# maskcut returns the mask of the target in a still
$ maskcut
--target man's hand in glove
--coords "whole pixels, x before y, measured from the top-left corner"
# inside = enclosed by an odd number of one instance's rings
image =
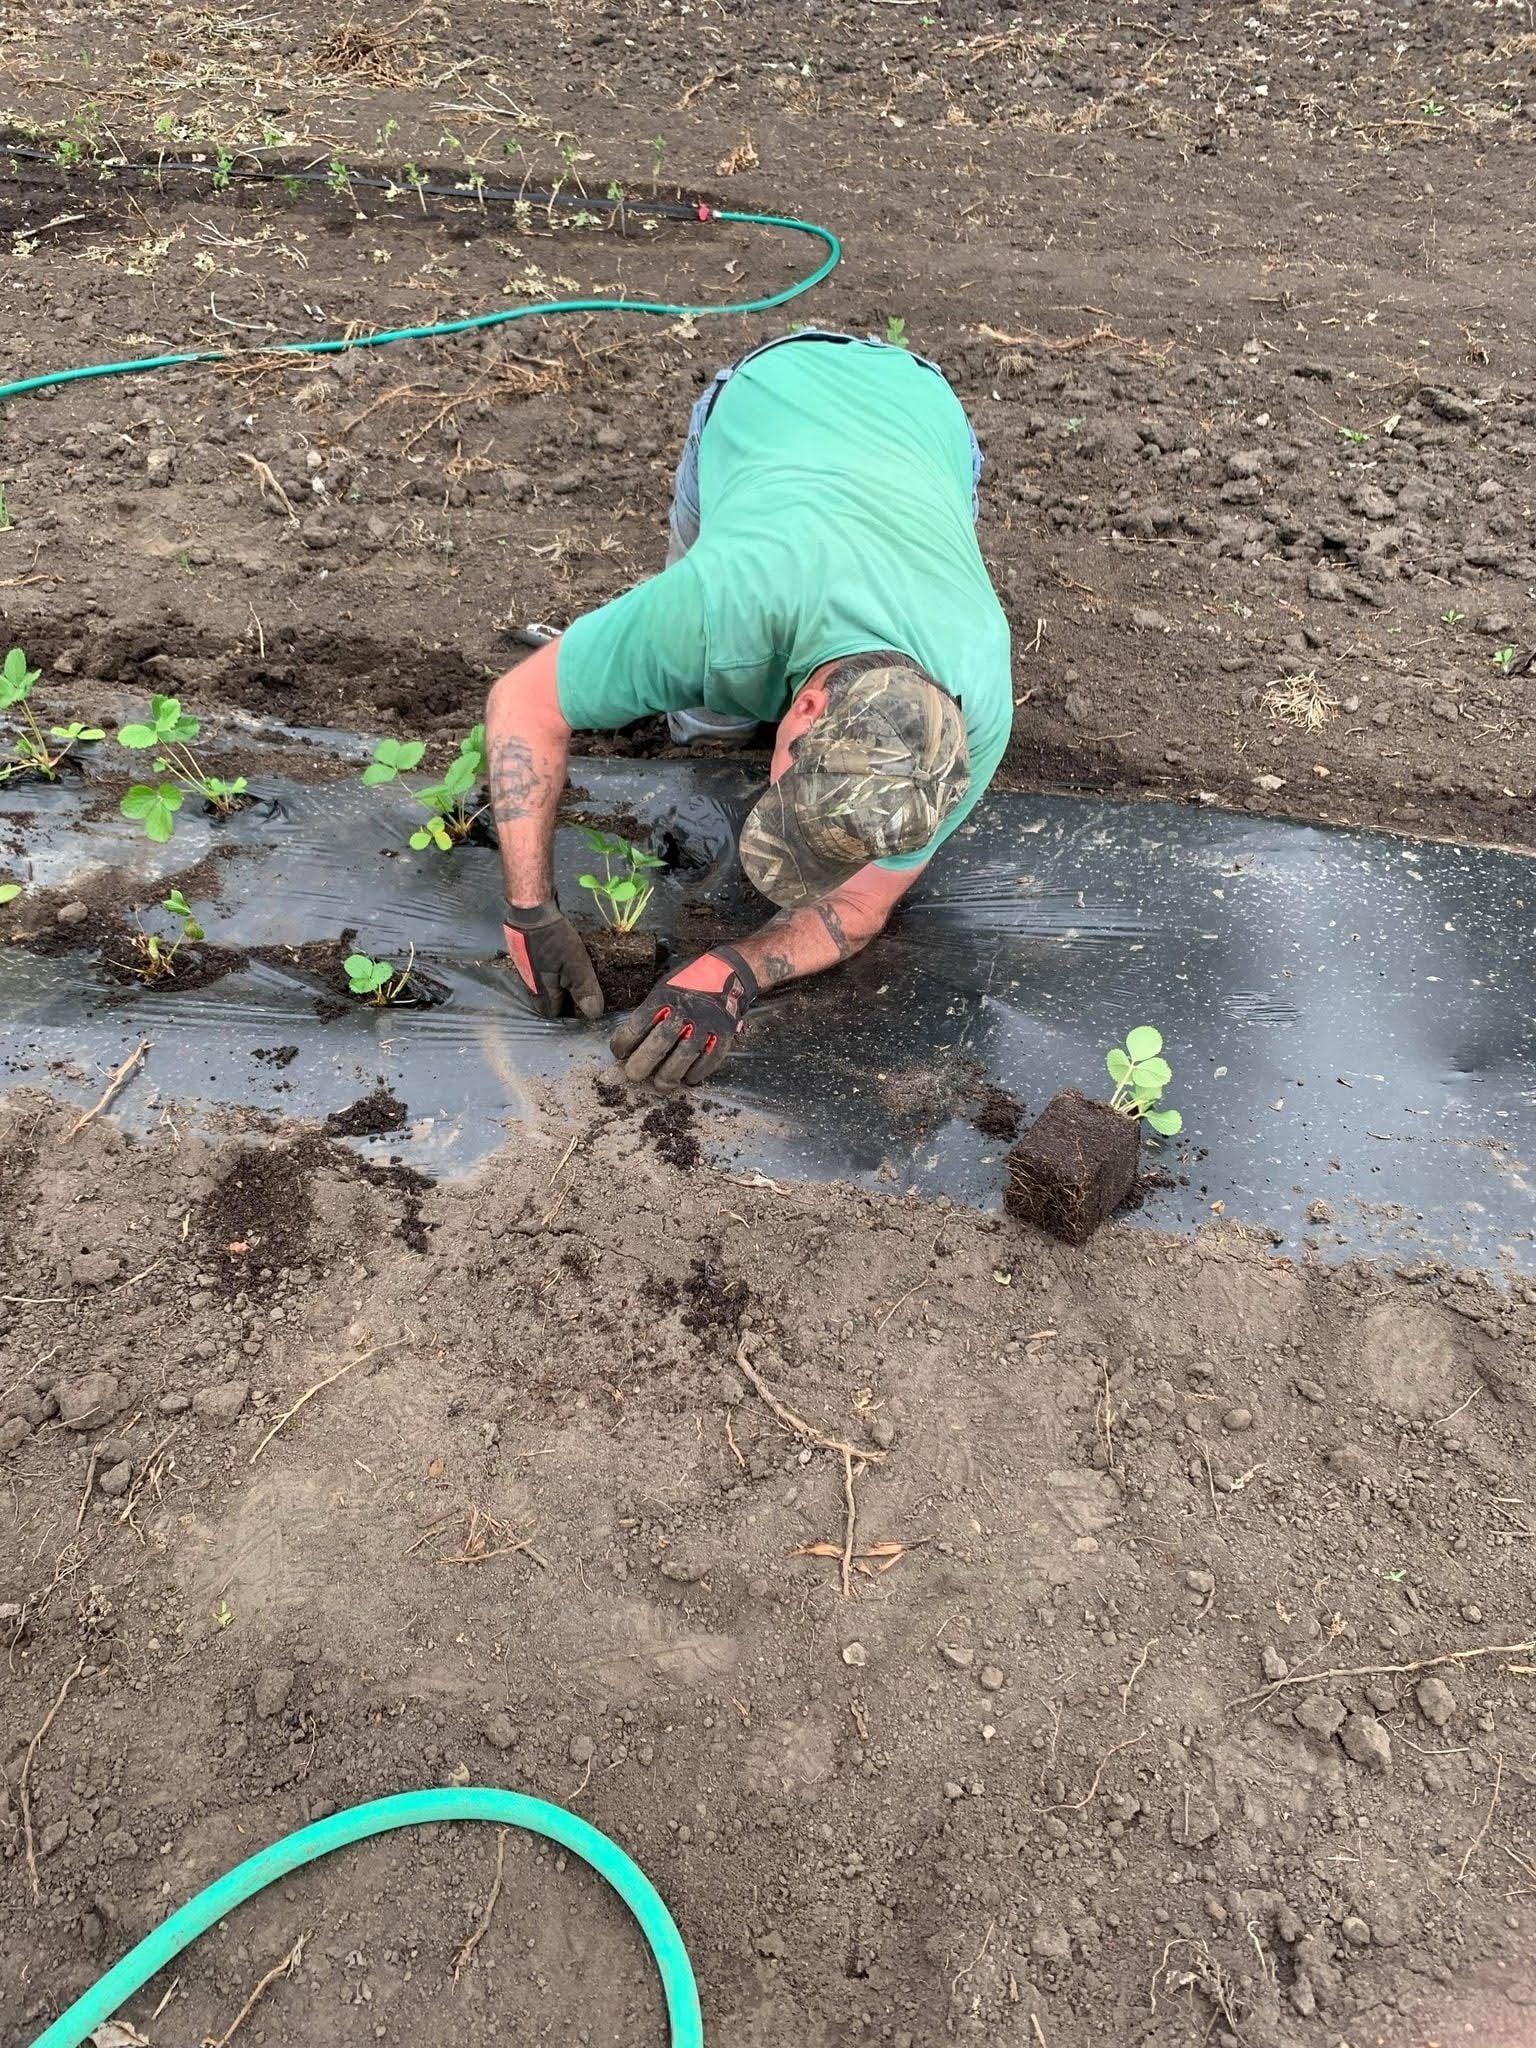
[[[703,1082],[715,1073],[733,1048],[743,1014],[759,992],[757,978],[739,949],[722,944],[656,985],[641,1005],[618,1026],[611,1040],[611,1050],[631,1081],[653,1080],[661,1088]]]
[[[583,1018],[598,1018],[605,1008],[602,991],[581,938],[552,900],[525,909],[508,904],[503,931],[507,953],[525,988],[529,1004],[540,1017],[559,1018],[569,1003]]]

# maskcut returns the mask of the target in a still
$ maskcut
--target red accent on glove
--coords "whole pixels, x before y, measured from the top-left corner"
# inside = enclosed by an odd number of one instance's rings
[[[531,993],[537,993],[537,982],[525,935],[509,925],[503,924],[503,933],[506,950],[520,977]]]

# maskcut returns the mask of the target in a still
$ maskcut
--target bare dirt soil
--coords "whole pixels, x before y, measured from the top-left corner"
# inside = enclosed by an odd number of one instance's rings
[[[378,1150],[421,1107],[372,1093],[326,1130],[258,1120],[213,1141],[169,1106],[149,1142],[28,1093],[0,1104],[0,2042],[25,2041],[162,1914],[263,1841],[347,1802],[431,1782],[507,1783],[568,1803],[625,1843],[677,1913],[719,2043],[1314,2048],[1536,2043],[1536,1620],[1528,1550],[1536,1289],[1440,1269],[1298,1264],[1219,1224],[1192,1244],[1112,1226],[1079,1252],[956,1208],[736,1178],[710,1165],[719,1109],[641,1099],[605,1075],[546,1101],[474,1182],[438,1187]],[[823,220],[845,238],[845,267],[783,317],[904,337],[947,366],[984,441],[982,541],[1016,630],[1015,786],[1135,791],[1531,847],[1535,427],[1529,247],[1536,33],[1525,5],[1436,10],[922,5],[349,9],[22,5],[0,23],[0,123],[59,160],[0,162],[5,376],[128,354],[418,323],[554,293],[635,290],[712,302],[786,284],[804,248],[730,224],[600,222],[349,186],[348,171],[416,164],[447,180],[684,193]],[[262,358],[20,400],[0,416],[0,640],[29,648],[50,721],[171,688],[208,721],[213,766],[255,767],[262,719],[450,740],[471,725],[523,622],[561,621],[655,568],[685,408],[715,366],[784,322],[582,319],[308,364]],[[226,2034],[258,1981],[305,1942],[239,2028],[240,2043],[659,2039],[660,1996],[623,1911],[565,1858],[509,1837],[494,1912],[495,1838],[453,1829],[378,1844],[284,1884],[209,1937],[130,2007],[152,2048]],[[340,165],[328,190],[225,182],[227,164]],[[100,157],[204,154],[208,176],[102,177]]]

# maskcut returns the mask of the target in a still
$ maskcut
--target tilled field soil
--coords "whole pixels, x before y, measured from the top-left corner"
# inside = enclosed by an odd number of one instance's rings
[[[718,2042],[1370,2043],[1531,2040],[1533,1807],[1528,1482],[1536,1287],[1504,1297],[1440,1271],[1306,1270],[1219,1231],[1189,1246],[1111,1232],[1075,1254],[958,1209],[744,1183],[696,1165],[686,1104],[653,1130],[603,1082],[560,1103],[476,1185],[445,1192],[379,1177],[317,1133],[211,1147],[170,1129],[148,1146],[20,1096],[3,1126],[5,1268],[25,1291],[4,1349],[9,1520],[0,1587],[8,1663],[2,2032],[19,2041],[172,1904],[270,1836],[360,1798],[431,1782],[507,1782],[568,1803],[625,1842],[670,1900],[696,1963]],[[494,1881],[496,1841],[462,1829],[372,1846],[267,1895],[210,1938],[132,2007],[151,2042],[217,2038],[263,1973],[307,1937],[251,2037],[292,2042],[510,2038],[614,2044],[660,2038],[652,1974],[619,1908],[559,1859],[512,1841],[491,1931],[454,1976]],[[852,1456],[851,1562],[842,1455],[796,1435],[767,1397]],[[74,1677],[28,1768],[29,1739]]]
[[[477,1182],[441,1189],[341,1143],[431,1107],[366,1099],[331,1133],[273,1125],[206,1142],[158,1072],[165,1117],[147,1144],[27,1094],[0,1108],[0,1642],[0,2040],[20,2042],[189,1892],[279,1832],[348,1802],[433,1781],[506,1782],[573,1805],[634,1852],[676,1911],[719,2043],[1342,2046],[1536,2043],[1536,1734],[1529,1500],[1536,1293],[1440,1270],[1300,1266],[1229,1230],[1184,1245],[1112,1229],[1074,1253],[958,1210],[732,1179],[697,1160],[712,1120],[602,1092],[551,1099]],[[707,304],[787,284],[811,247],[763,231],[419,199],[407,176],[690,195],[823,220],[846,240],[845,267],[777,320],[527,322],[474,341],[76,385],[0,416],[0,638],[33,654],[50,723],[171,687],[209,721],[210,763],[245,772],[252,717],[448,740],[471,724],[522,623],[563,620],[655,568],[686,407],[716,364],[794,319],[904,337],[946,365],[983,438],[982,541],[1016,630],[1015,786],[1134,790],[1531,846],[1536,388],[1530,357],[1533,27],[1527,8],[1038,8],[905,5],[404,10],[32,5],[0,23],[0,121],[28,149],[0,182],[5,377],[130,354],[420,323],[557,292],[644,291]],[[132,2004],[152,2048],[225,2035],[264,1975],[304,1943],[239,2027],[240,2043],[659,2039],[660,1998],[622,1911],[564,1859],[460,1829],[372,1846],[265,1895]],[[97,158],[202,151],[207,175],[100,176]],[[261,159],[333,172],[328,187],[241,186]],[[394,202],[347,179],[371,164],[403,178]]]

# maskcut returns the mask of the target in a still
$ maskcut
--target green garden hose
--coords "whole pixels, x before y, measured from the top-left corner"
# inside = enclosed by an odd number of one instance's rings
[[[515,320],[583,312],[648,314],[677,318],[755,314],[777,309],[814,288],[828,276],[841,259],[839,239],[825,227],[799,219],[717,209],[700,205],[689,214],[702,222],[719,221],[778,229],[811,236],[825,245],[827,253],[816,269],[777,292],[749,300],[713,305],[672,304],[620,297],[563,299],[515,306],[460,319],[349,337],[281,342],[255,349],[225,348],[186,351],[52,371],[0,384],[0,403],[40,390],[76,382],[192,364],[218,364],[245,357],[278,354],[329,355],[405,341],[431,340],[495,327]]]
[[[637,1919],[658,1967],[667,2008],[672,2048],[703,2048],[702,2016],[693,1971],[680,1934],[663,1900],[638,1866],[608,1837],[561,1807],[530,1796],[495,1788],[436,1788],[393,1796],[352,1807],[290,1834],[252,1856],[207,1887],[140,1942],[38,2037],[32,2048],[76,2048],[129,1997],[193,1941],[254,1893],[335,1849],[397,1828],[449,1821],[481,1821],[521,1827],[555,1841],[582,1858],[616,1890]]]

